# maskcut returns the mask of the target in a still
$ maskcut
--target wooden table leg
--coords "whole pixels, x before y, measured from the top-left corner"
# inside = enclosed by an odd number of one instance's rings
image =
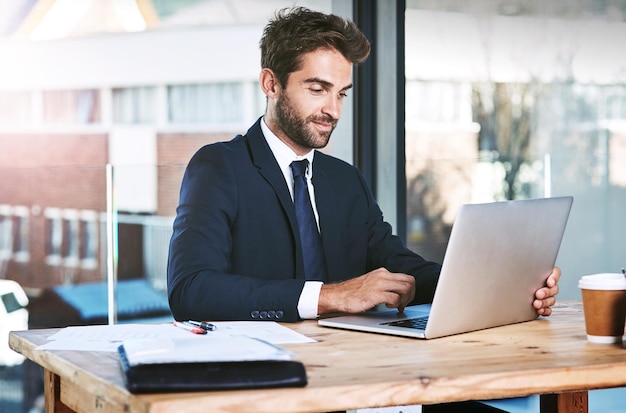
[[[44,368],[44,387],[45,409],[45,413],[75,413],[74,411],[62,403],[60,399],[60,380],[59,376]]]
[[[540,413],[588,413],[588,392],[584,391],[585,392],[572,392],[556,394],[548,394],[540,396]]]

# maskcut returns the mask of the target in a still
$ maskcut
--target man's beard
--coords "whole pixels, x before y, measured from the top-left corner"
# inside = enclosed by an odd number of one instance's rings
[[[333,130],[335,129],[338,120],[326,115],[309,116],[305,119],[300,118],[293,108],[287,95],[284,93],[277,99],[276,110],[276,116],[280,127],[290,140],[303,147],[311,149],[317,149],[325,147],[328,143]],[[320,121],[333,124],[331,131],[317,133],[306,125],[316,121]]]

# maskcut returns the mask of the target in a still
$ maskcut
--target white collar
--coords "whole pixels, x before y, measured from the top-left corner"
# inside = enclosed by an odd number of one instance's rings
[[[312,168],[315,151],[313,150],[302,156],[298,156],[294,151],[276,136],[269,128],[266,124],[264,118],[261,120],[261,128],[264,136],[273,154],[288,182],[291,180],[286,177],[292,178],[290,164],[295,160],[307,159],[309,162],[309,166],[306,173],[307,177],[312,177]]]

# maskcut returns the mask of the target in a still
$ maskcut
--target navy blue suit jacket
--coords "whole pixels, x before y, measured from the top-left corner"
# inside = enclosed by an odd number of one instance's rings
[[[168,259],[168,293],[171,310],[176,319],[220,320],[243,320],[266,319],[278,321],[298,321],[297,303],[304,283],[303,263],[294,206],[285,179],[262,133],[259,119],[244,136],[239,135],[231,141],[204,146],[190,160],[183,179]],[[330,283],[357,277],[382,266],[390,271],[411,274],[417,278],[415,303],[431,302],[441,265],[426,260],[407,249],[386,222],[366,183],[357,169],[347,163],[317,151],[314,157],[313,183]]]

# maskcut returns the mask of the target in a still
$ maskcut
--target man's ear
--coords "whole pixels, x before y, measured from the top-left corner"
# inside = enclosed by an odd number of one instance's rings
[[[259,78],[260,86],[264,93],[268,98],[272,98],[276,97],[280,90],[280,85],[277,78],[275,74],[272,70],[267,68],[263,68],[260,73]]]

